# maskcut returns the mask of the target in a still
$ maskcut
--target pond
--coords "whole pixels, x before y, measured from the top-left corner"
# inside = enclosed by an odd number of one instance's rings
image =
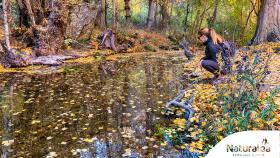
[[[164,123],[165,119],[161,113],[164,107],[165,103],[172,99],[177,94],[179,90],[185,88],[184,82],[182,79],[184,62],[186,62],[185,57],[174,52],[175,53],[148,53],[136,55],[122,55],[116,60],[111,61],[101,60],[88,64],[74,65],[65,67],[64,72],[44,75],[30,75],[17,73],[3,74],[0,75],[0,116],[1,120],[0,139],[2,140],[1,153],[2,157],[79,157],[86,158],[95,157],[99,158],[110,157],[180,157],[180,154],[170,147],[160,147],[160,141],[153,138],[155,125],[158,123]]]

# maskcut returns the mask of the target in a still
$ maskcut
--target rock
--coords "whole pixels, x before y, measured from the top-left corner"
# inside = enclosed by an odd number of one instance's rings
[[[275,47],[277,48],[273,48],[274,52],[274,53],[279,54],[280,54],[280,47]]]
[[[163,50],[169,50],[169,46],[165,45],[160,45],[159,48]]]
[[[195,73],[194,73],[190,74],[191,79],[192,78],[196,78],[199,77],[199,74]]]
[[[191,60],[192,59],[194,55],[190,52],[188,44],[189,46],[189,43],[185,40],[187,39],[183,38],[179,45],[181,47],[185,50],[184,51],[185,56],[189,59],[187,60]]]
[[[269,33],[268,33],[267,37],[267,41],[270,42],[280,42],[280,35],[279,31],[273,31]]]
[[[173,50],[180,50],[179,46],[175,45],[174,45],[170,48]]]
[[[77,40],[82,39],[88,39],[92,36],[91,35],[94,28],[94,25],[98,11],[97,7],[94,5],[86,3],[83,3],[79,5],[73,5],[71,9],[70,7],[68,20],[69,22],[66,29],[66,37],[69,38]]]

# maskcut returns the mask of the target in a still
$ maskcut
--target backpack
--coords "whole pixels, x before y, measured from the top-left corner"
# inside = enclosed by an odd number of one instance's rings
[[[223,63],[223,65],[221,73],[224,74],[230,74],[232,72],[232,68],[233,58],[237,52],[237,48],[235,44],[231,42],[227,41],[222,42],[224,43],[219,44],[221,48],[221,55]]]

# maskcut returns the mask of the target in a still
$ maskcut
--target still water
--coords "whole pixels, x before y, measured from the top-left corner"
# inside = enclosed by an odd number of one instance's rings
[[[154,128],[157,123],[164,123],[165,119],[161,113],[165,104],[177,94],[179,90],[185,87],[182,79],[185,58],[175,53],[148,53],[144,54],[129,56],[123,55],[117,60],[111,61],[103,60],[87,64],[66,66],[64,72],[45,75],[31,75],[15,73],[0,75],[0,138],[2,142],[0,153],[2,157],[76,157],[89,158],[93,157],[100,158],[111,157],[115,158],[120,157],[180,157],[180,154],[170,147],[161,147],[160,142],[154,135]]]

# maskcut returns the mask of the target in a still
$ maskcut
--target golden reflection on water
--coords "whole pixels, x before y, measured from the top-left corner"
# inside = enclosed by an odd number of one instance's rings
[[[182,87],[182,81],[179,79],[183,72],[183,66],[184,58],[163,54],[155,56],[143,55],[130,57],[126,57],[111,61],[102,61],[97,63],[74,66],[67,67],[67,71],[60,73],[45,75],[4,74],[0,76],[0,114],[1,120],[0,139],[2,140],[1,153],[2,157],[44,157],[48,156],[67,157],[96,157],[100,158],[107,157],[120,157],[124,156],[135,157],[149,157],[167,155],[169,154],[174,155],[173,151],[160,148],[159,141],[153,138],[153,128],[156,123],[164,120],[160,113],[165,103],[171,99]]]

